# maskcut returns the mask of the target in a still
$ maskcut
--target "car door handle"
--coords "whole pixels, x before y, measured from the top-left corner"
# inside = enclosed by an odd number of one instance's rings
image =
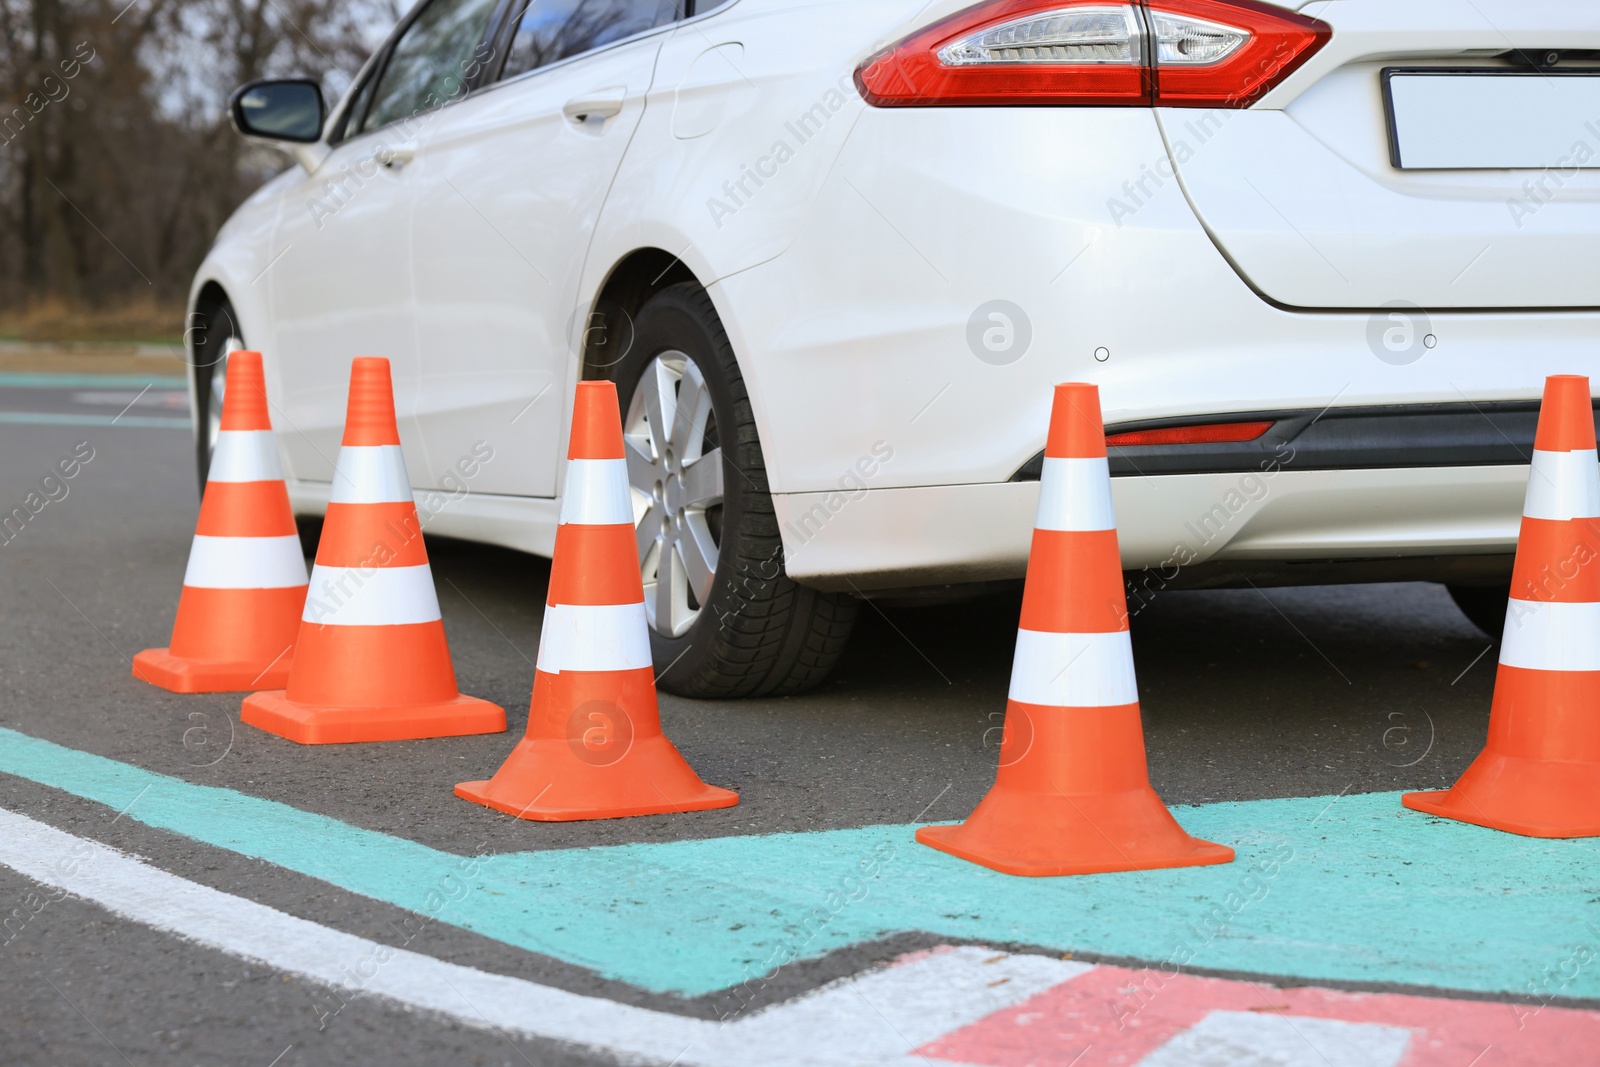
[[[567,118],[577,123],[582,123],[592,117],[603,121],[617,115],[623,108],[627,91],[623,87],[599,90],[570,100],[564,105],[563,112]]]
[[[386,149],[378,155],[378,162],[384,167],[397,172],[413,161],[415,154],[414,150],[408,149]]]

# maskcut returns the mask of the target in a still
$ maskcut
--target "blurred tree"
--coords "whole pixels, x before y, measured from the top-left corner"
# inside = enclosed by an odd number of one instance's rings
[[[179,307],[192,273],[222,222],[239,202],[284,162],[275,151],[248,146],[230,130],[225,109],[227,96],[237,84],[265,76],[300,74],[320,78],[331,101],[344,92],[366,57],[401,14],[394,0],[0,0],[0,306],[47,299],[100,306],[144,297]]]

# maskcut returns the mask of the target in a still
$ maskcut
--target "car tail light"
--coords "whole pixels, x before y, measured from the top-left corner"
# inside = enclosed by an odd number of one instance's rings
[[[1331,26],[1319,20],[1247,0],[1149,0],[1149,17],[1157,46],[1155,50],[1155,102],[1156,106],[1246,107],[1283,80],[1325,44],[1332,34]]]
[[[1107,447],[1131,447],[1135,446],[1244,443],[1259,439],[1276,423],[1272,420],[1226,423],[1217,423],[1131,431],[1107,435],[1106,441]]]
[[[1332,35],[1326,23],[1248,0],[1145,0],[1141,3],[1112,4],[1069,0],[990,0],[929,26],[867,60],[856,72],[857,87],[873,106],[1060,105],[1245,107],[1298,67]]]
[[[1144,53],[1145,31],[1136,5],[1028,0],[1000,0],[975,6],[930,26],[867,61],[856,72],[857,85],[867,102],[876,106],[1005,105],[1042,104],[1140,105],[1150,103],[1150,72]]]

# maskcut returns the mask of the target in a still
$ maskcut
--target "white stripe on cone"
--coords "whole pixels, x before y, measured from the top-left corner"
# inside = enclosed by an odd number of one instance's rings
[[[271,430],[221,431],[214,448],[207,477],[208,482],[249,482],[282,480],[284,476],[275,435]]]
[[[1116,706],[1134,703],[1138,698],[1129,631],[1102,633],[1057,633],[1019,629],[1009,694],[1010,699],[1037,705],[1076,707]]]
[[[334,567],[313,565],[303,621],[326,625],[361,626],[399,625],[432,622],[441,618],[430,567],[426,564],[404,567]]]
[[[564,524],[603,525],[634,524],[632,500],[627,478],[626,461],[621,459],[569,459],[567,465],[559,523]]]
[[[362,504],[411,502],[413,497],[401,446],[397,445],[376,446],[344,446],[340,449],[333,478],[331,503]]]
[[[1534,602],[1514,598],[1509,601],[1500,657],[1500,664],[1529,669],[1555,671],[1600,671],[1600,603]]]
[[[307,585],[307,577],[301,542],[296,535],[265,537],[195,535],[183,582],[185,586],[199,588],[240,589],[288,588]]]
[[[1533,455],[1524,511],[1525,517],[1561,521],[1583,518],[1600,517],[1600,463],[1595,449],[1556,452],[1535,449]]]
[[[618,605],[546,605],[535,668],[548,674],[564,671],[620,671],[653,666],[644,603]]]
[[[544,605],[544,624],[539,632],[539,658],[536,667],[546,673],[561,673],[565,670],[636,670],[640,667],[654,667],[650,654],[650,627],[645,616],[645,602],[627,605]]]
[[[1044,458],[1035,528],[1056,531],[1096,531],[1115,529],[1108,462],[1107,458],[1059,458]]]

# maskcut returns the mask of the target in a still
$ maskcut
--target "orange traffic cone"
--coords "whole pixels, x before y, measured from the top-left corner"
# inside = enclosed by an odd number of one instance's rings
[[[566,478],[526,734],[491,780],[457,784],[457,796],[521,818],[543,821],[570,821],[704,810],[735,805],[737,793],[704,784],[661,730],[616,389],[610,382],[589,381],[578,384]]]
[[[1547,378],[1537,430],[1485,748],[1449,791],[1405,793],[1401,803],[1417,811],[1528,836],[1560,838],[1600,836],[1600,522],[1600,463],[1597,459],[1593,405],[1587,376],[1561,375]]]
[[[459,694],[417,514],[399,441],[388,359],[361,356],[353,361],[346,423],[329,504],[299,632],[295,662],[285,690],[254,693],[243,701],[242,722],[304,744],[402,740],[504,731],[504,710],[492,703]]]
[[[1233,849],[1191,838],[1176,822],[1149,785],[1098,391],[1093,384],[1071,383],[1056,386],[995,785],[964,824],[919,828],[915,837],[924,844],[1010,875],[1047,876],[1214,864],[1232,861]]]
[[[237,350],[229,356],[220,431],[212,459],[169,647],[143,650],[132,659],[133,676],[172,691],[183,693],[230,691],[285,684],[308,587],[305,564],[268,415],[261,353]]]

